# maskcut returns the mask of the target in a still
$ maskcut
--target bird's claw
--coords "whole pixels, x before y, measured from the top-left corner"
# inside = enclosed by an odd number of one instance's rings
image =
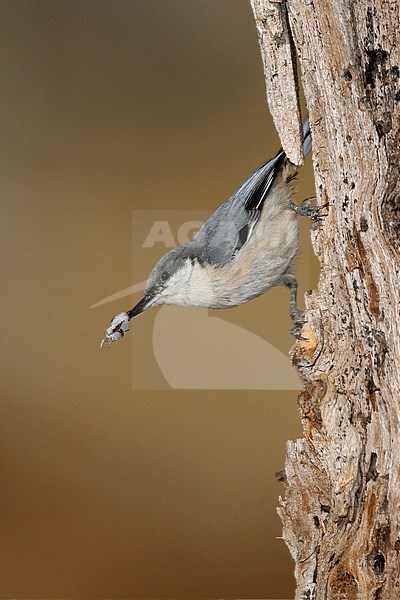
[[[305,199],[299,206],[293,202],[292,206],[297,214],[301,216],[307,217],[316,222],[321,221],[328,215],[320,212],[325,209],[327,205],[312,205],[311,203],[315,201],[317,197],[311,197]]]
[[[110,323],[110,326],[106,329],[104,333],[104,337],[100,345],[100,349],[105,345],[110,348],[112,342],[117,341],[123,338],[129,329],[129,318],[127,312],[123,312],[114,316]]]
[[[293,320],[294,326],[291,330],[290,328],[290,334],[294,337],[299,341],[305,341],[308,339],[301,335],[302,330],[305,323],[307,322],[304,315],[304,311],[296,310],[296,313],[292,316]]]
[[[306,341],[309,339],[301,335],[301,333],[304,323],[299,323],[294,326],[289,332],[297,341]]]

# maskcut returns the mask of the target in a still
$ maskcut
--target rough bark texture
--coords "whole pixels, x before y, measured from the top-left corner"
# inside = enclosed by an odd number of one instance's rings
[[[279,509],[283,522],[285,539],[294,558],[297,583],[296,599],[400,599],[400,257],[399,242],[400,220],[399,159],[400,128],[399,35],[399,0],[286,0],[289,22],[302,70],[302,78],[313,135],[313,157],[318,198],[321,204],[329,203],[328,216],[313,234],[313,244],[322,267],[318,290],[309,294],[306,300],[308,322],[302,333],[309,340],[296,343],[292,356],[304,380],[304,389],[298,400],[305,438],[287,445],[286,472],[286,494]],[[269,0],[259,0],[260,4],[269,7]]]

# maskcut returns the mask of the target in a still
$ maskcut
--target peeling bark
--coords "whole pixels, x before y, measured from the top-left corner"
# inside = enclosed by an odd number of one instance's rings
[[[319,287],[306,297],[307,322],[302,334],[308,341],[300,341],[293,347],[292,358],[303,378],[304,388],[298,399],[305,437],[287,445],[285,495],[279,509],[286,541],[294,558],[297,583],[296,599],[400,599],[400,207],[399,162],[400,155],[399,4],[397,0],[286,0],[290,27],[302,69],[302,78],[313,136],[313,162],[319,203],[329,205],[327,218],[312,234],[313,246],[321,264]],[[268,10],[271,3],[267,0],[258,0],[258,4]]]
[[[256,22],[262,58],[263,62],[268,104],[284,150],[291,161],[297,165],[303,164],[302,140],[302,134],[296,64],[296,58],[294,46],[289,27],[286,5],[284,2],[272,2],[261,0],[250,0]]]

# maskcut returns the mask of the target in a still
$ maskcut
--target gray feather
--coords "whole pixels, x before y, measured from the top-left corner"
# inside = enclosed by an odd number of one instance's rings
[[[286,159],[285,153],[281,149],[274,158],[261,165],[236,191],[225,203],[220,206],[204,224],[191,243],[195,247],[201,248],[201,260],[213,265],[225,265],[236,255],[249,239],[260,216],[265,202],[277,176],[281,171],[282,166]],[[303,122],[303,147],[304,157],[311,151],[311,138],[308,115]]]
[[[231,197],[214,212],[212,217],[206,221],[193,240],[191,244],[202,248],[202,260],[214,265],[225,265],[241,249],[248,239],[259,218],[266,197],[274,181],[278,167],[281,163],[282,157],[278,156],[265,163],[246,180]]]

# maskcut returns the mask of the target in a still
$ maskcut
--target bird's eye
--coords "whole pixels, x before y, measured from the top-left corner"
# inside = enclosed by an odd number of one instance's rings
[[[165,282],[170,278],[170,274],[166,271],[164,271],[161,275],[161,279],[164,283]]]

